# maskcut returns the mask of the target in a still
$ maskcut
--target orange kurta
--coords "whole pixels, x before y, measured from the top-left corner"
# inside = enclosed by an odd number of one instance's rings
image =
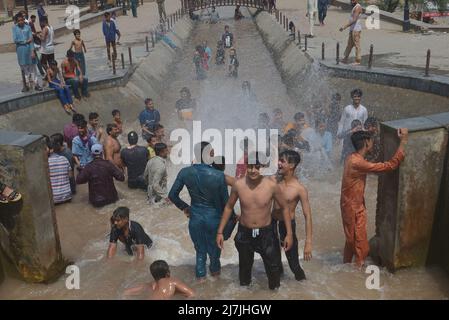
[[[358,153],[353,153],[346,158],[342,182],[340,204],[344,230],[346,239],[344,254],[344,263],[351,263],[354,255],[356,256],[356,261],[357,265],[362,266],[369,252],[369,247],[366,229],[366,211],[364,195],[367,173],[372,172],[383,172],[395,170],[403,160],[405,156],[401,147],[389,161],[381,163],[372,163],[367,161]]]

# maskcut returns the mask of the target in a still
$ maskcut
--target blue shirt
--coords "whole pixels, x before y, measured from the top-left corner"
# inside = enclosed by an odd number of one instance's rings
[[[112,42],[116,40],[116,37],[117,31],[115,23],[111,20],[107,23],[105,19],[103,22],[102,29],[106,42]],[[108,25],[109,22],[109,27]]]
[[[78,157],[80,162],[81,167],[85,167],[88,164],[93,161],[93,156],[91,152],[91,148],[93,145],[98,143],[97,139],[95,137],[91,136],[89,138],[87,142],[85,144],[81,139],[79,135],[75,137],[74,137],[72,141],[72,151],[73,155]]]
[[[150,130],[154,130],[155,125],[159,124],[160,120],[160,115],[159,111],[155,109],[149,111],[146,107],[139,115],[139,120],[141,125],[145,125],[146,128]]]
[[[12,31],[13,36],[13,40],[16,45],[16,51],[19,65],[31,65],[32,63],[31,55],[32,49],[32,44],[26,42],[31,38],[32,40],[32,33],[31,29],[29,25],[25,24],[22,28],[17,25],[13,26]]]
[[[206,164],[192,164],[194,165],[182,169],[178,174],[176,179],[169,193],[169,198],[181,211],[190,206],[179,198],[179,194],[185,185],[187,187],[191,200],[191,212],[199,214],[217,214],[221,216],[229,196],[225,179],[224,173]]]

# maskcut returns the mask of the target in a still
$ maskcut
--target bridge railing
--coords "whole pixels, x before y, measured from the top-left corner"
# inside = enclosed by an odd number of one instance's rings
[[[224,6],[234,6],[238,5],[242,6],[255,8],[263,10],[267,10],[267,1],[261,0],[181,0],[183,10],[187,11],[186,12],[199,10],[212,7],[213,6],[217,7]]]

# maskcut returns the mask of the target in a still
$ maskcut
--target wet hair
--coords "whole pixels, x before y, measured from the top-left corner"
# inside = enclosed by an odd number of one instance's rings
[[[361,126],[362,124],[360,120],[356,119],[354,119],[351,123],[351,129],[353,129],[357,127],[357,126]]]
[[[138,134],[134,131],[132,131],[128,133],[128,141],[130,145],[136,145],[138,141]]]
[[[367,129],[370,127],[377,127],[378,124],[378,120],[374,117],[368,117],[364,124],[364,128]]]
[[[36,18],[36,16],[35,15],[31,15],[30,18],[31,19]]]
[[[194,149],[195,159],[201,163],[203,163],[205,162],[203,158],[203,153],[206,148],[208,148],[212,149],[212,147],[210,143],[206,141],[203,141],[195,145]],[[209,154],[206,155],[209,156]]]
[[[297,131],[294,129],[290,129],[282,138],[282,142],[288,146],[290,147],[294,147],[295,141],[295,139],[297,135]]]
[[[73,52],[70,48],[68,51],[67,49],[66,56],[69,58],[74,58],[75,56],[74,50]]]
[[[120,111],[117,109],[112,110],[112,113],[111,113],[114,118],[116,114],[120,114]]]
[[[50,149],[57,153],[61,151],[62,145],[62,144],[58,138],[56,137],[51,136],[49,140],[48,146],[49,148]]]
[[[87,127],[87,122],[84,118],[81,120],[77,123],[76,123],[78,127],[85,128]]]
[[[64,139],[63,134],[59,133],[55,133],[50,136],[50,140],[51,139],[56,142],[60,144],[62,146],[64,142]]]
[[[154,127],[154,131],[156,131],[164,128],[164,126],[160,124],[156,124]]]
[[[88,119],[91,120],[93,120],[99,118],[99,117],[98,113],[94,112],[90,112],[92,113],[89,113]]]
[[[214,168],[221,171],[225,171],[225,157],[223,156],[215,156],[212,165],[213,169]]]
[[[297,112],[294,116],[294,120],[297,121],[301,119],[305,118],[305,117],[304,113],[300,112]]]
[[[81,34],[81,31],[79,29],[75,29],[73,32],[74,35]]]
[[[350,94],[351,95],[351,99],[352,98],[357,95],[357,96],[362,97],[363,94],[361,89],[357,88],[353,90],[352,90]]]
[[[150,140],[157,137],[153,134],[149,135],[149,136],[146,141],[148,142],[146,143],[150,143],[152,141]]]
[[[117,128],[117,125],[114,123],[109,123],[108,125],[107,123],[106,131],[109,136],[110,134],[111,133],[113,128]]]
[[[109,12],[105,12],[104,16],[106,17],[110,16],[110,13]]]
[[[191,95],[190,91],[187,87],[183,87],[180,91],[181,93],[185,92],[188,96],[190,99]]]
[[[145,106],[149,101],[153,101],[153,99],[152,98],[147,98],[144,100]]]
[[[153,262],[150,266],[150,272],[152,275],[155,281],[157,281],[164,278],[168,276],[170,272],[169,267],[169,266],[166,261],[162,260],[158,260]]]
[[[248,156],[248,165],[253,165],[264,166],[266,163],[267,165],[267,158],[260,152],[251,152]]]
[[[82,120],[86,120],[85,119],[84,115],[79,113],[75,113],[75,115],[74,113],[72,117],[72,121],[75,125],[76,124]]]
[[[365,141],[367,141],[371,139],[372,137],[370,133],[366,131],[357,131],[351,135],[351,141],[356,151],[358,151],[362,149],[365,145]]]
[[[297,167],[301,160],[300,154],[297,152],[293,150],[285,150],[279,154],[279,158],[285,158],[289,164],[294,164],[294,169]]]
[[[43,24],[48,23],[48,18],[45,16],[40,19],[40,23]]]
[[[156,143],[154,147],[155,154],[159,156],[166,148],[167,150],[167,145],[164,143]]]
[[[123,207],[119,207],[114,210],[110,220],[112,224],[115,220],[129,219],[129,215],[130,209],[127,207],[121,206]]]
[[[225,27],[225,29],[229,29],[229,25],[225,25],[224,29]]]

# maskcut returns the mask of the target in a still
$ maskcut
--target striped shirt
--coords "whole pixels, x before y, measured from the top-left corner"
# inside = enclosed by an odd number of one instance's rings
[[[71,199],[72,197],[69,179],[69,173],[71,170],[70,164],[66,158],[55,153],[53,153],[48,157],[50,179],[53,195],[54,203],[59,203],[64,202]]]

